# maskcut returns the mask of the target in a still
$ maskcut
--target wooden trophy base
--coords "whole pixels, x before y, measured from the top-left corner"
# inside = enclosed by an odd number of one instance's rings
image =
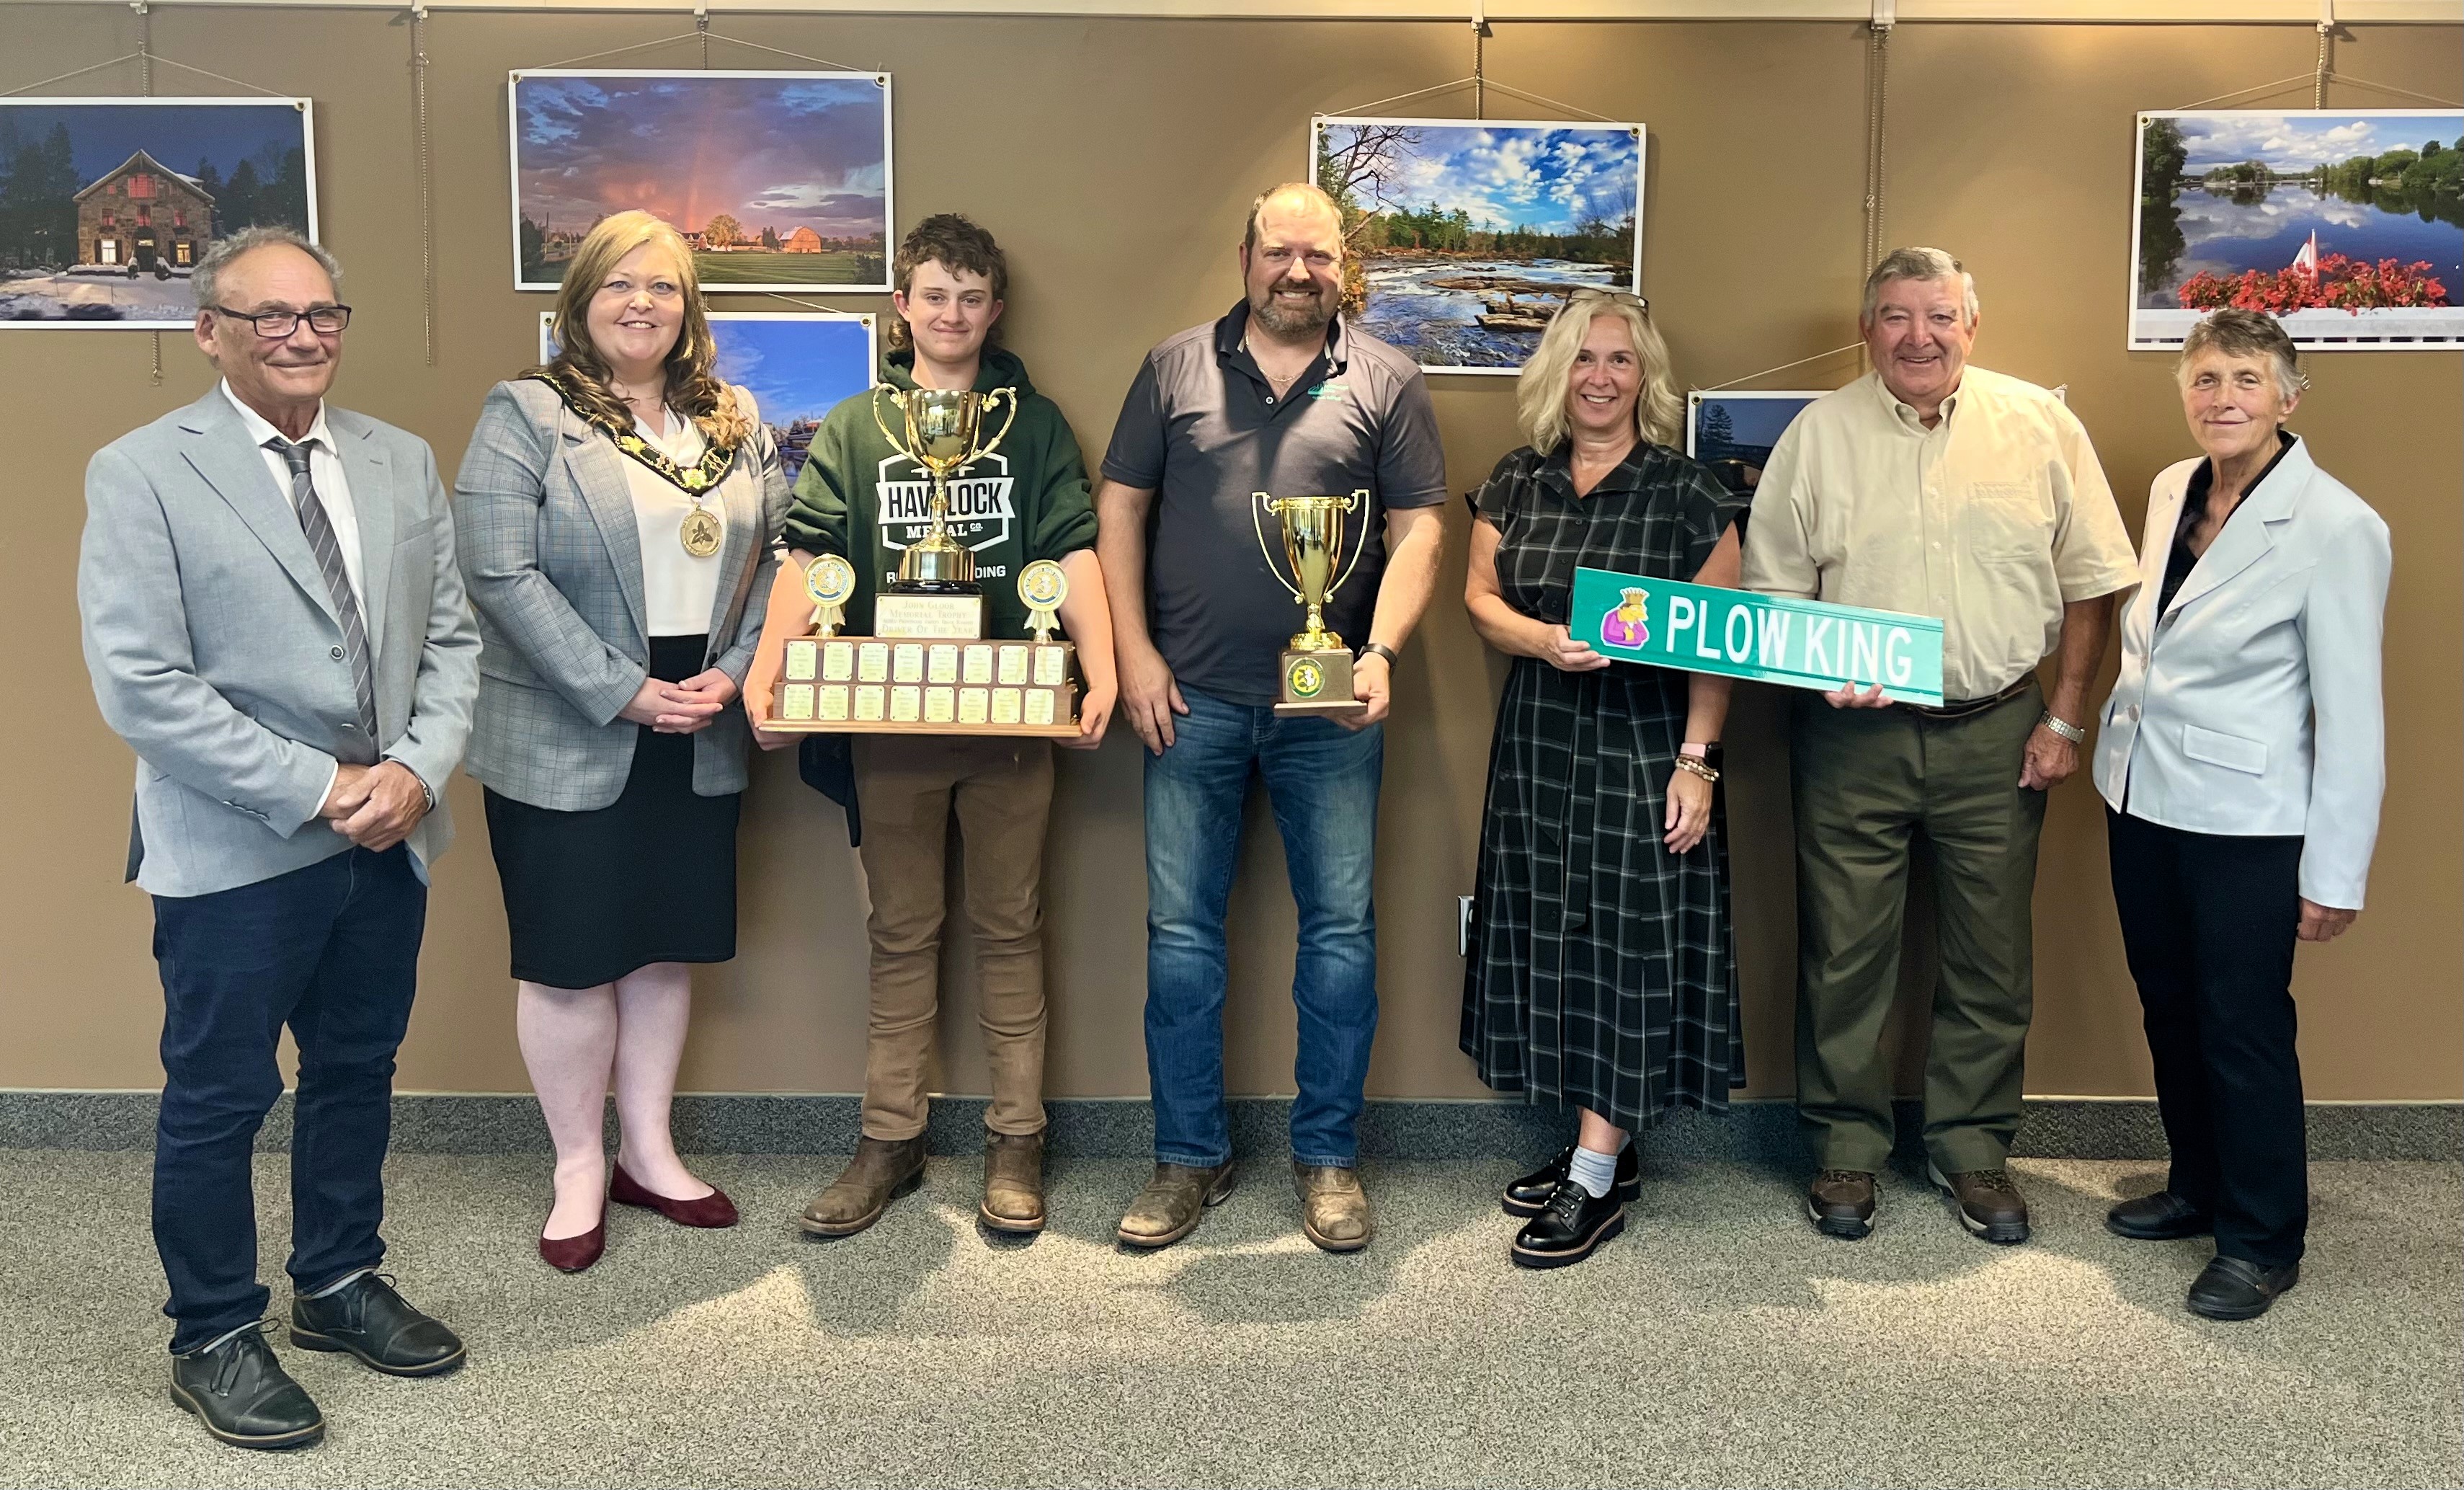
[[[1352,653],[1341,649],[1291,650],[1283,653],[1280,671],[1282,688],[1274,712],[1281,716],[1353,717],[1367,712],[1368,705],[1354,697]]]
[[[1079,734],[1074,646],[1067,641],[928,639],[878,636],[799,637],[788,641],[772,716],[759,726],[773,733],[956,735],[1068,738]]]

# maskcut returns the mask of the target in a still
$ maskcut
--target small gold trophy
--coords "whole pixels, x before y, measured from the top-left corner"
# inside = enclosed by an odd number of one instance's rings
[[[843,722],[852,717],[856,642],[835,634],[844,621],[844,605],[853,594],[857,577],[851,565],[842,556],[830,554],[818,557],[804,569],[805,593],[815,602],[811,635],[786,641],[780,690],[775,704],[776,720],[788,723]]]
[[[1366,712],[1367,705],[1354,696],[1352,655],[1339,635],[1324,627],[1324,608],[1355,568],[1364,544],[1355,542],[1350,564],[1336,576],[1348,514],[1368,512],[1370,492],[1359,488],[1347,497],[1318,496],[1277,498],[1265,493],[1253,493],[1253,523],[1270,570],[1305,610],[1304,627],[1281,656],[1278,714],[1344,716]],[[1260,521],[1260,511],[1280,517],[1289,581],[1276,567]]]
[[[976,581],[973,553],[956,541],[949,528],[949,479],[957,472],[996,450],[1014,422],[1020,406],[1015,389],[1001,389],[988,392],[897,388],[884,383],[873,388],[869,403],[877,426],[890,442],[932,477],[928,534],[903,550],[896,578],[876,598],[875,630],[882,636],[973,639],[983,635],[983,601]],[[1007,400],[1009,415],[988,440],[983,438],[985,416],[996,404]],[[903,439],[881,414],[881,396],[886,393],[902,414]]]

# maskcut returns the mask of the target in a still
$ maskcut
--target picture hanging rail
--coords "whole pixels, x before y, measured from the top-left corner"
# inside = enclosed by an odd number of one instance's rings
[[[877,325],[873,314],[834,312],[716,312],[707,314],[716,349],[715,376],[750,392],[780,451],[784,473],[791,486],[797,478],[823,419],[835,405],[872,388],[878,365]],[[539,326],[539,361],[551,362],[557,351],[552,312],[540,312]]]
[[[2140,116],[2127,345],[2134,350],[2176,348],[2204,315],[2229,305],[2274,314],[2299,347],[2318,350],[2410,350],[2464,345],[2464,110],[2235,110],[2148,112]]]
[[[1515,374],[1531,355],[1550,318],[1580,287],[1639,293],[1646,126],[1627,122],[1574,122],[1319,115],[1312,120],[1310,174],[1341,207],[1347,246],[1345,311],[1366,331],[1408,352],[1428,372]]]
[[[307,98],[0,98],[0,161],[9,162],[7,212],[0,214],[0,328],[187,330],[195,319],[189,274],[214,241],[252,226],[281,225],[318,238],[313,105]]]
[[[685,234],[705,293],[880,293],[890,291],[888,243],[893,215],[891,80],[888,73],[669,70],[579,71],[514,71],[508,80],[517,289],[554,290],[578,243],[599,218],[623,210],[647,209]]]

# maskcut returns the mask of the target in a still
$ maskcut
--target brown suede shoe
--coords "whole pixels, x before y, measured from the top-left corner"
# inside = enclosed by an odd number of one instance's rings
[[[925,1163],[925,1140],[920,1136],[900,1142],[861,1137],[854,1156],[843,1173],[810,1202],[798,1222],[805,1233],[827,1236],[848,1235],[870,1226],[880,1217],[890,1201],[920,1185]]]
[[[1309,1166],[1293,1162],[1294,1187],[1302,1204],[1302,1222],[1305,1235],[1323,1251],[1339,1253],[1362,1250],[1375,1233],[1369,1199],[1355,1170],[1349,1167]]]
[[[1034,1234],[1046,1227],[1044,1184],[1045,1134],[1013,1135],[987,1132],[985,1190],[979,1219],[990,1230],[1014,1234]]]
[[[1817,1173],[1809,1189],[1805,1207],[1810,1219],[1823,1234],[1853,1240],[1862,1239],[1871,1234],[1877,1208],[1876,1177],[1868,1171],[1826,1168]]]
[[[1221,1203],[1235,1189],[1236,1173],[1232,1162],[1211,1168],[1197,1168],[1159,1162],[1148,1185],[1132,1202],[1115,1233],[1124,1245],[1150,1250],[1165,1247],[1184,1237],[1197,1227],[1206,1208]]]
[[[1970,1234],[1994,1244],[2009,1245],[2025,1242],[2030,1235],[2029,1214],[2025,1202],[2007,1171],[1998,1168],[1946,1174],[1938,1166],[1928,1163],[1928,1177],[1953,1199],[1961,1223]]]

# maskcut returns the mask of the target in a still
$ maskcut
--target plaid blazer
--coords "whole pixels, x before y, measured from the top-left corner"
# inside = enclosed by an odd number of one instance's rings
[[[489,394],[459,471],[452,503],[461,565],[482,636],[479,689],[465,771],[513,800],[558,811],[594,811],[616,801],[629,773],[638,726],[618,717],[648,675],[649,641],[639,537],[621,453],[539,380],[500,382]],[[742,681],[760,634],[780,535],[791,499],[773,438],[757,417],[755,434],[711,495],[725,516],[721,576],[710,623],[708,662]],[[694,791],[718,796],[746,789],[749,728],[739,703],[733,703],[695,739]]]

